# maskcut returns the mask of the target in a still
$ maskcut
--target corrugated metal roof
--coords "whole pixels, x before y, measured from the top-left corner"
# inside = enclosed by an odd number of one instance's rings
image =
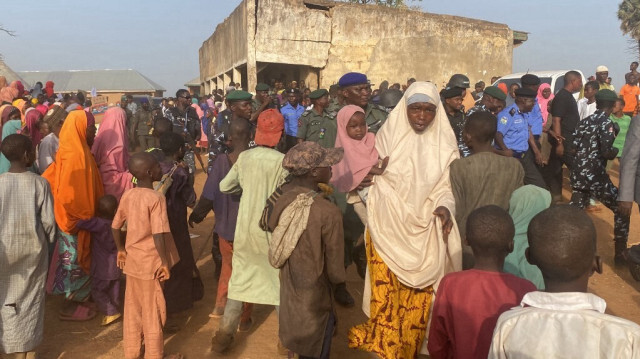
[[[103,70],[81,70],[59,71],[25,71],[17,73],[30,83],[53,81],[55,85],[55,92],[71,92],[79,90],[90,91],[93,87],[98,91],[127,92],[137,92],[166,91],[166,89],[135,70],[130,69],[124,70],[116,70],[107,69]]]
[[[200,78],[199,76],[191,80],[184,84],[184,86],[188,87],[193,86],[193,87],[197,86],[200,86],[201,82],[200,83]]]
[[[26,81],[19,75],[15,72],[1,59],[0,60],[0,76],[4,76],[6,79],[8,84],[12,82],[17,80],[22,82],[24,86],[28,89],[30,87],[30,83]]]

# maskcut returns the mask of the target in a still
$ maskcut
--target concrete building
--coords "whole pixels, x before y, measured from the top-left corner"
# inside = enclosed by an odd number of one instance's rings
[[[527,34],[510,29],[507,25],[454,16],[433,14],[412,10],[320,0],[244,0],[199,48],[200,82],[202,93],[209,94],[213,89],[224,88],[231,82],[240,82],[245,90],[252,91],[258,82],[270,82],[276,79],[288,82],[294,80],[305,83],[309,88],[327,87],[336,82],[343,73],[354,71],[366,73],[375,85],[383,81],[405,83],[411,77],[421,80],[429,80],[441,86],[453,73],[465,73],[473,82],[481,80],[488,82],[491,77],[511,73],[513,48],[527,40]]]

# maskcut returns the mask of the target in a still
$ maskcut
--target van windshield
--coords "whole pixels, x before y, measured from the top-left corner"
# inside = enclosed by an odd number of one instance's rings
[[[494,84],[494,86],[496,86],[500,83],[505,83],[508,89],[512,84],[516,83],[521,86],[520,79],[521,78],[511,78],[509,79],[501,79],[497,80]],[[564,76],[562,76],[558,78],[557,77],[554,90],[554,94],[560,89],[564,86]],[[550,85],[551,85],[552,79],[551,77],[541,77],[541,83],[546,83]],[[558,83],[562,83],[560,87],[558,87]]]

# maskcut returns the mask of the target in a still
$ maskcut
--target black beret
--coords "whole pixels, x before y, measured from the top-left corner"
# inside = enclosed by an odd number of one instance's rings
[[[532,89],[523,87],[516,90],[515,93],[516,97],[522,97],[531,98],[535,98],[537,95],[536,91],[535,91]]]
[[[444,88],[441,92],[442,97],[445,99],[461,96],[464,90],[464,88],[459,87],[455,86],[457,87],[448,87]]]
[[[524,86],[528,85],[532,86],[534,85],[538,85],[542,82],[538,76],[531,74],[526,74],[521,77],[521,84]]]

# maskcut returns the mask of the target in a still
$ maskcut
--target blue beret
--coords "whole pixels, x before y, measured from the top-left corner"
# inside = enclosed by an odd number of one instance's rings
[[[354,72],[350,72],[342,76],[339,80],[338,85],[342,88],[355,85],[365,84],[369,84],[369,82],[366,75],[361,73]]]

